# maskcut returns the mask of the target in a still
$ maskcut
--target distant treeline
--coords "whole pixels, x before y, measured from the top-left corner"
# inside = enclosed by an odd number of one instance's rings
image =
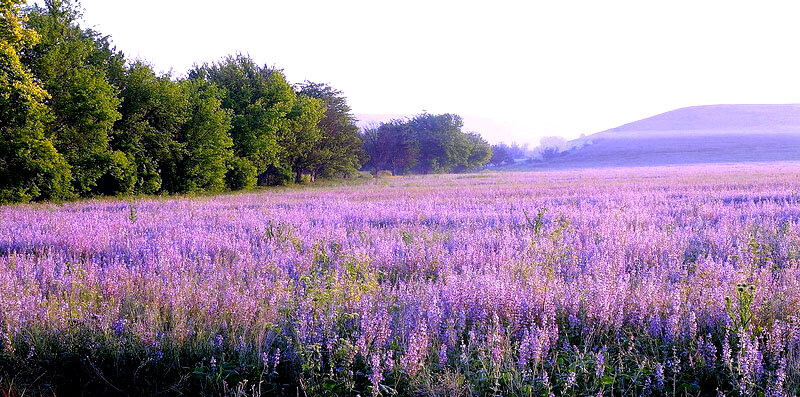
[[[492,146],[492,156],[488,163],[494,166],[499,166],[511,164],[515,163],[515,159],[523,159],[529,157],[529,149],[527,144],[521,144],[513,143],[511,144],[499,143]]]
[[[397,174],[419,173],[421,174],[459,172],[470,171],[484,166],[492,157],[492,150],[488,143],[478,134],[462,132],[463,122],[460,116],[450,114],[434,115],[424,113],[408,120],[394,120],[373,128],[365,128],[364,133],[364,146],[368,159],[365,168],[375,172],[387,170]]]
[[[565,155],[569,153],[580,145],[585,145],[590,144],[585,142],[567,141],[565,138],[557,136],[546,136],[540,139],[540,145],[531,148],[527,143],[523,144],[512,143],[512,144],[499,143],[492,146],[492,156],[488,163],[489,165],[497,167],[514,164],[523,163],[529,164],[546,162]]]
[[[0,3],[0,203],[108,195],[178,193],[245,189],[257,185],[277,185],[325,177],[354,175],[364,166],[375,171],[390,169],[398,173],[462,171],[483,166],[491,157],[491,149],[479,135],[462,133],[459,116],[423,114],[411,120],[391,122],[361,133],[343,93],[327,85],[309,82],[291,86],[281,70],[256,64],[251,58],[241,55],[228,57],[218,62],[196,66],[181,78],[157,73],[148,63],[128,59],[112,45],[110,37],[80,26],[81,10],[72,0],[46,0],[43,6],[24,7],[24,0],[7,0]]]

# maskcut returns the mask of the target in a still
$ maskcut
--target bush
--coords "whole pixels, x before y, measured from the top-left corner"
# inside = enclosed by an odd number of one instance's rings
[[[234,157],[228,164],[228,171],[225,178],[228,189],[235,190],[250,189],[256,185],[257,169],[250,161],[239,157]]]
[[[258,184],[264,186],[287,186],[293,184],[295,181],[295,174],[290,166],[284,166],[278,167],[271,165],[265,173],[259,176],[258,180]]]
[[[392,177],[393,175],[392,171],[386,170],[382,170],[377,172],[376,177],[379,178]]]
[[[72,175],[69,167],[61,154],[56,151],[51,142],[44,138],[39,131],[32,132],[30,136],[4,130],[0,142],[0,203],[7,202],[24,202],[36,200],[71,198],[71,183]]]
[[[120,151],[110,151],[105,153],[102,161],[105,173],[98,179],[96,186],[93,188],[92,194],[108,195],[129,194],[134,191],[136,184],[136,166],[133,162],[132,156],[130,158]]]

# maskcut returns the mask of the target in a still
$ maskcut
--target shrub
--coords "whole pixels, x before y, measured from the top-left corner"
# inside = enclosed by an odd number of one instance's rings
[[[236,190],[248,189],[254,187],[256,183],[257,170],[248,160],[238,157],[234,157],[228,164],[229,169],[226,175],[226,183],[229,189]]]

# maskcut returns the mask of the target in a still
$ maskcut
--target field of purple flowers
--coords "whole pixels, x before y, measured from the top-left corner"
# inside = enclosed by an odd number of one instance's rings
[[[28,393],[70,394],[349,395],[753,395],[780,396],[800,393],[800,164],[783,164],[458,175],[377,179],[364,185],[297,188],[227,196],[0,206],[0,390],[9,395]]]

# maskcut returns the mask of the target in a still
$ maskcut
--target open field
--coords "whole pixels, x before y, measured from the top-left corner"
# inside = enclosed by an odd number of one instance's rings
[[[800,163],[722,165],[387,178],[369,184],[209,197],[0,206],[0,389],[11,393],[124,394],[355,395],[588,395],[788,395],[800,393]]]

